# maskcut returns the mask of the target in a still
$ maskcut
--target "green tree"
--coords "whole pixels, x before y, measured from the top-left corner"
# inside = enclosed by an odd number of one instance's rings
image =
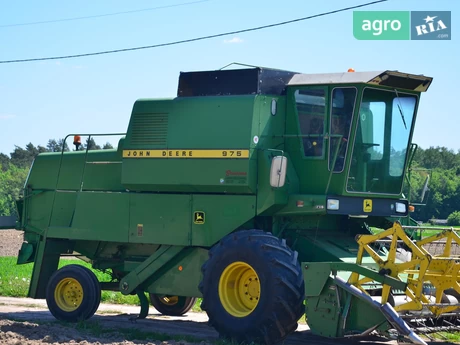
[[[0,216],[17,215],[16,209],[15,202],[23,192],[22,189],[28,173],[29,168],[19,168],[12,164],[11,163],[7,171],[0,171]]]
[[[448,223],[448,225],[453,226],[459,226],[460,224],[460,211],[455,211],[449,215],[447,219]]]
[[[415,218],[425,221],[432,218],[445,219],[453,212],[460,208],[460,177],[457,173],[457,169],[455,168],[448,170],[437,168],[432,170],[429,186],[430,191],[426,200],[426,206],[416,207]]]
[[[101,150],[101,147],[98,145],[96,143],[94,139],[95,138],[89,137],[88,138],[86,141],[86,143],[88,150]]]
[[[25,150],[21,147],[15,145],[15,150],[10,154],[11,158],[10,162],[18,167],[25,167],[29,168],[31,164],[34,159],[38,154],[43,152],[47,152],[47,149],[45,147],[38,145],[36,148],[32,143],[26,145]]]
[[[8,170],[10,163],[10,158],[6,155],[2,153],[0,153],[0,170],[4,171]]]
[[[449,149],[445,147],[438,147],[431,147],[424,150],[419,148],[415,157],[415,161],[419,163],[422,166],[428,169],[438,168],[445,169],[450,169],[455,168],[460,166],[460,157],[459,153],[455,153],[454,151]]]
[[[64,139],[60,139],[56,141],[55,139],[50,139],[48,142],[47,147],[46,147],[48,152],[62,152],[62,146],[64,142]],[[65,142],[64,149],[64,151],[69,151],[69,146],[68,148],[67,142]]]
[[[98,145],[93,137],[89,137],[85,140],[84,144],[82,141],[81,145],[78,150],[81,151],[86,150],[88,146],[88,150],[100,150],[102,149],[100,145]]]

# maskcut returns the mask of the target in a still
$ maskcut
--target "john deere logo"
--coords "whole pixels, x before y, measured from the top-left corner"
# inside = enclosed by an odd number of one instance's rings
[[[363,202],[363,211],[366,212],[372,212],[372,200],[370,199],[365,199]]]
[[[204,224],[205,222],[205,213],[201,211],[196,211],[194,214],[194,223],[197,224]]]

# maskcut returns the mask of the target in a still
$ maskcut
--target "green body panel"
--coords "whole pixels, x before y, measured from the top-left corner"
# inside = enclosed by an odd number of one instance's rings
[[[321,292],[318,296],[310,297],[306,299],[306,319],[313,334],[333,338],[341,337],[363,333],[372,327],[376,327],[383,331],[391,328],[383,314],[379,312],[373,307],[338,287],[331,278],[328,278]]]
[[[256,201],[255,196],[234,196],[230,195],[226,196],[198,195],[193,195],[193,212],[204,212],[205,216],[205,220],[204,224],[196,224],[192,222],[192,230],[191,241],[193,246],[204,246],[209,247],[220,240],[224,236],[233,231],[240,228],[247,222],[253,219],[255,215]]]
[[[122,193],[82,192],[78,193],[73,215],[70,226],[64,227],[56,226],[52,223],[47,232],[48,237],[73,239],[78,240],[98,240],[102,241],[127,242],[129,238],[127,229],[129,216],[129,195]],[[62,207],[55,202],[54,208]]]
[[[98,269],[111,271],[113,279],[124,294],[144,292],[200,297],[201,268],[208,258],[208,250],[231,232],[259,228],[285,239],[288,246],[297,251],[306,284],[306,302],[307,320],[314,333],[332,337],[363,331],[384,320],[383,315],[336,284],[330,270],[340,271],[337,276],[346,277],[353,270],[383,281],[372,269],[374,263],[366,257],[362,266],[353,266],[357,252],[356,234],[369,233],[371,227],[389,227],[392,221],[407,216],[407,212],[396,213],[396,203],[408,205],[402,194],[402,187],[420,94],[428,86],[405,83],[406,77],[385,82],[380,76],[353,82],[353,77],[340,75],[326,80],[322,76],[300,82],[288,83],[280,76],[241,85],[237,78],[208,88],[196,80],[194,85],[182,84],[177,97],[168,99],[141,99],[135,102],[125,137],[120,140],[117,149],[41,154],[35,159],[25,186],[24,200],[18,201],[19,218],[17,228],[25,231],[25,241],[17,263],[35,262],[29,296],[39,298],[43,297],[46,281],[55,270],[61,254],[78,254]],[[285,184],[279,188],[270,185],[273,157],[287,157]],[[407,121],[406,127],[394,105],[401,100]],[[322,130],[315,135],[315,122]]]
[[[392,277],[380,275],[374,270],[352,263],[322,262],[301,262],[305,284],[306,308],[306,319],[313,333],[319,335],[327,337],[342,337],[348,335],[363,333],[372,327],[376,327],[383,331],[391,327],[384,315],[376,310],[374,306],[369,304],[346,291],[334,282],[332,275],[340,275],[344,271],[348,273],[355,272],[391,286],[395,289],[403,291],[406,289],[406,284]]]
[[[120,289],[123,294],[129,294],[154,275],[160,269],[168,264],[184,247],[179,246],[162,246],[148,258],[141,263],[127,274],[120,282]]]
[[[56,189],[61,190],[88,190],[111,191],[124,191],[125,189],[121,183],[121,153],[114,150],[102,150],[100,151],[88,151],[87,156],[84,151],[74,152],[66,152],[63,156],[59,153],[44,153],[35,159],[26,184],[35,190],[52,190]]]
[[[179,256],[171,260],[169,267],[165,267],[160,274],[157,274],[154,281],[148,286],[149,282],[146,283],[146,291],[160,294],[167,294],[183,296],[190,296],[203,297],[197,287],[201,280],[201,267],[208,258],[208,251],[202,248],[188,248]]]
[[[259,109],[262,98],[255,96],[241,96],[237,97],[203,97],[168,100],[143,100],[135,103],[123,150],[135,150],[136,154],[144,153],[143,151],[160,149],[167,153],[166,157],[137,159],[127,158],[123,159],[122,178],[123,185],[130,190],[188,192],[198,193],[203,192],[244,193],[254,194],[256,190],[256,179],[257,173],[252,136],[259,134],[258,129],[253,127],[254,122],[259,123]],[[236,150],[249,150],[249,157],[241,159],[206,159],[192,158],[197,149]],[[244,173],[245,179],[229,180],[227,171]],[[145,128],[151,128],[147,133]],[[225,179],[225,184],[220,180]]]
[[[269,184],[269,177],[271,160],[275,153],[279,154],[279,152],[259,151],[258,156],[259,186],[261,186],[258,192],[257,203],[257,214],[261,216],[272,215],[284,207],[288,203],[289,197],[289,189],[296,191],[298,188],[298,180],[288,155],[286,154],[288,158],[287,175],[286,187],[280,188],[268,188]]]
[[[135,243],[158,243],[170,245],[190,245],[191,223],[191,199],[189,195],[173,195],[131,194],[129,206],[129,240],[126,242]],[[176,235],[171,236],[172,232]],[[139,225],[142,228],[138,230]]]

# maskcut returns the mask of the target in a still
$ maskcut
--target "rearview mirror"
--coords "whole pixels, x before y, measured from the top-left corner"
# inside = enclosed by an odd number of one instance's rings
[[[429,191],[428,185],[429,181],[429,177],[431,176],[427,175],[421,195],[421,201],[420,201],[422,204],[425,197],[426,192]]]
[[[275,156],[272,160],[270,174],[270,184],[272,187],[279,188],[284,186],[285,182],[286,173],[287,165],[287,158],[284,156]]]

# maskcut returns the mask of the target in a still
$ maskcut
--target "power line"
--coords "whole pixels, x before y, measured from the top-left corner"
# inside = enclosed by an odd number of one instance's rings
[[[213,1],[211,0],[198,0],[200,1],[195,1],[170,5],[161,6],[127,11],[116,12],[104,14],[76,17],[67,18],[51,20],[43,21],[32,22],[11,24],[0,25],[0,28],[9,27],[27,26],[32,25],[44,24],[62,22],[69,21],[73,21],[85,19],[89,19],[127,14],[149,11],[168,8],[183,6],[195,4],[204,2]]]
[[[31,62],[35,61],[54,60],[76,58],[123,52],[147,49],[169,46],[192,42],[241,33],[254,31],[289,24],[314,18],[328,15],[349,10],[367,6],[374,4],[389,1],[387,0],[378,0],[372,2],[322,13],[306,17],[291,20],[267,25],[251,28],[234,31],[195,38],[159,44],[146,46],[127,48],[112,50],[89,53],[50,57],[34,58],[11,60],[6,60],[0,61],[0,64],[13,63]]]

